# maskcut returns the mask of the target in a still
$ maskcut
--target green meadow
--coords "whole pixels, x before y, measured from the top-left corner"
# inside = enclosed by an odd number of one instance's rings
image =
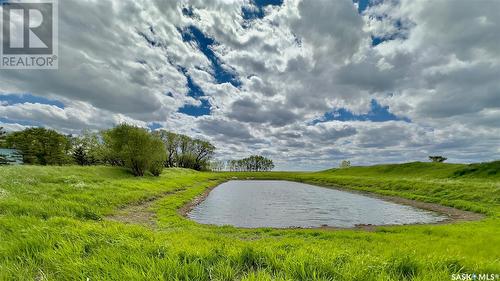
[[[336,169],[313,173],[270,172],[266,173],[218,173],[200,172],[184,169],[167,169],[160,177],[146,176],[138,179],[124,169],[111,167],[64,167],[12,166],[0,167],[0,280],[452,280],[453,274],[468,273],[500,274],[500,161],[486,164],[465,165],[432,163],[417,163]],[[313,229],[241,229],[200,225],[179,215],[179,209],[210,188],[235,177],[240,178],[283,179],[394,196],[435,203],[484,214],[483,220],[448,224],[377,227],[374,231]],[[113,219],[120,213],[122,218],[131,215],[126,210],[132,206],[147,206],[144,211],[151,216],[126,220]]]

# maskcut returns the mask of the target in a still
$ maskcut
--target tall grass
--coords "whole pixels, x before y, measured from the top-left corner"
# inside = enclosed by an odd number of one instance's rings
[[[462,165],[412,163],[400,166],[382,166],[325,171],[318,173],[256,173],[242,174],[220,173],[203,173],[180,169],[166,170],[160,178],[147,177],[143,179],[135,178],[122,169],[106,167],[0,167],[0,280],[105,280],[450,280],[453,273],[500,273],[499,202],[499,177],[475,172],[458,176],[456,172],[469,167]],[[422,200],[440,202],[487,213],[488,217],[481,221],[444,225],[422,225],[378,228],[373,232],[350,230],[337,231],[317,230],[238,229],[230,226],[220,227],[199,225],[180,216],[176,210],[207,189],[234,176],[279,179],[287,179],[395,195]],[[157,228],[111,221],[107,217],[128,204],[136,204],[154,198],[160,198],[150,209],[156,214]]]

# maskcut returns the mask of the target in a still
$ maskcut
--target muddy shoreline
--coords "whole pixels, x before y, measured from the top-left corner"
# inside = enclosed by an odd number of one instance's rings
[[[353,190],[336,186],[323,185],[315,183],[304,182],[296,181],[296,182],[352,193],[399,204],[413,207],[438,213],[447,217],[447,219],[438,222],[430,223],[405,224],[399,225],[356,225],[355,227],[345,228],[329,226],[326,225],[318,227],[308,228],[295,227],[285,228],[277,228],[269,227],[269,228],[278,230],[297,229],[314,229],[337,230],[350,230],[354,229],[368,231],[373,231],[378,227],[392,227],[401,226],[424,225],[435,225],[450,224],[469,221],[477,221],[486,217],[484,214],[476,213],[434,203],[431,203],[394,196],[390,196],[382,195],[366,191]],[[227,181],[236,180],[258,180],[260,179],[249,178],[243,179],[233,178],[208,188],[200,195],[194,198],[194,199],[178,209],[178,213],[185,218],[189,220],[188,213],[205,200],[213,189]],[[278,181],[286,181],[295,182],[290,180],[275,180]],[[256,229],[254,228],[241,228],[244,229]]]
[[[190,212],[197,206],[203,202],[208,196],[212,190],[216,188],[216,187],[230,180],[224,181],[220,182],[213,186],[206,188],[202,194],[197,196],[192,200],[177,210],[178,214],[182,216],[187,219],[189,219],[188,214]]]

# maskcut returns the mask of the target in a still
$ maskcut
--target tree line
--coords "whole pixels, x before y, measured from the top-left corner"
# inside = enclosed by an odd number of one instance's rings
[[[251,172],[270,171],[275,168],[274,162],[270,159],[263,156],[257,155],[253,155],[243,159],[236,160],[220,161],[215,161],[211,162],[211,170],[216,171],[221,171],[244,172]]]
[[[89,165],[107,165],[128,167],[135,176],[143,176],[148,172],[156,176],[160,175],[164,167],[179,167],[200,170],[209,170],[209,164],[215,151],[215,147],[207,141],[191,138],[187,136],[162,130],[151,132],[143,128],[125,124],[121,124],[113,128],[97,132],[84,131],[82,135],[78,136],[63,135],[53,130],[42,128],[28,128],[24,130],[7,134],[0,129],[0,147],[11,148],[19,151],[25,164],[40,165],[58,165],[75,164],[84,166]]]
[[[180,167],[198,170],[208,170],[210,162],[215,152],[216,148],[210,142],[198,139],[193,139],[185,135],[175,133],[163,130],[154,132],[154,135],[161,139],[165,146],[166,152],[166,156],[165,167]]]

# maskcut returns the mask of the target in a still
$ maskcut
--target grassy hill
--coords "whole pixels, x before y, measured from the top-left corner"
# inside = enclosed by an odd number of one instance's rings
[[[465,177],[483,179],[500,179],[500,161],[494,161],[496,162],[484,163],[474,164],[468,165],[462,168],[455,171],[454,174],[455,177]]]
[[[467,165],[461,164],[433,163],[419,162],[411,162],[413,163],[397,164],[392,164],[369,166],[353,167],[346,169],[333,169],[325,171],[342,175],[371,176],[378,176],[383,175],[392,176],[415,177],[424,177],[441,178],[450,176],[457,170],[464,168]]]
[[[417,162],[401,164],[378,165],[366,167],[354,167],[347,169],[333,169],[325,171],[339,175],[348,176],[348,175],[359,176],[394,176],[408,178],[431,178],[435,179],[440,178],[444,179],[447,178],[454,179],[461,178],[500,179],[500,161],[495,162],[471,164],[470,165],[462,164],[433,163]]]
[[[169,169],[159,178],[135,178],[123,169],[108,167],[0,167],[0,280],[107,280],[450,280],[453,273],[500,273],[500,236],[500,181],[498,175],[498,162],[472,165],[418,163],[337,169],[313,173],[203,173],[181,169]],[[245,178],[286,179],[403,197],[444,204],[487,214],[484,220],[446,225],[420,225],[376,228],[373,232],[355,230],[289,229],[242,229],[199,225],[180,216],[177,210],[205,190],[235,176]],[[131,216],[127,220],[113,219],[120,216]]]
[[[340,187],[392,196],[396,196],[423,201],[441,204],[466,210],[493,215],[500,213],[500,161],[488,163],[481,163],[468,165],[462,164],[432,163],[419,162],[400,164],[379,165],[363,167],[353,167],[346,169],[333,169],[312,173],[287,173],[279,172],[247,175],[256,178],[264,178],[268,179],[279,178],[333,187]]]

